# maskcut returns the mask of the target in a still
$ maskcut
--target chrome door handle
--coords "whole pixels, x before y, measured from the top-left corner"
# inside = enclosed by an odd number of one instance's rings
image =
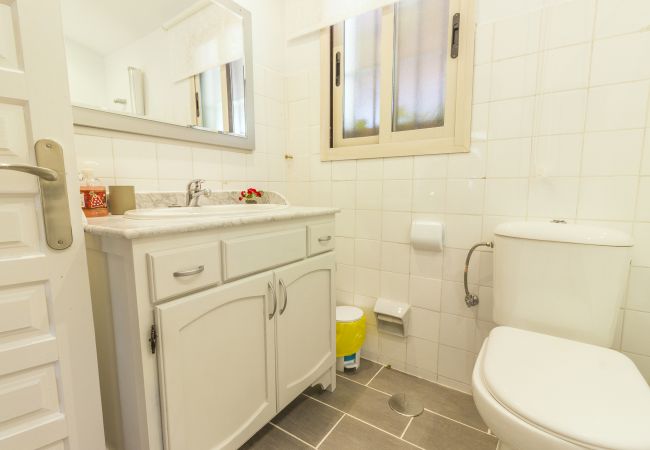
[[[273,318],[276,312],[277,308],[277,299],[276,292],[274,287],[274,283],[271,281],[269,281],[267,287],[268,285],[268,289],[271,293],[273,300],[273,309],[271,313],[269,314],[268,318],[271,319]]]
[[[327,242],[331,240],[332,238],[332,236],[330,235],[322,237],[320,237],[318,238],[318,242]]]
[[[51,169],[32,165],[24,164],[14,164],[0,163],[0,170],[10,170],[27,173],[38,177],[48,181],[58,181],[58,173]]]
[[[205,266],[201,265],[197,267],[196,268],[183,271],[178,271],[173,273],[173,276],[177,278],[182,277],[190,276],[198,274],[204,271],[204,267]]]
[[[284,300],[283,305],[280,310],[280,315],[282,315],[286,309],[287,308],[288,300],[287,287],[283,280],[281,278],[279,281],[279,285],[282,289],[283,293],[283,298]]]

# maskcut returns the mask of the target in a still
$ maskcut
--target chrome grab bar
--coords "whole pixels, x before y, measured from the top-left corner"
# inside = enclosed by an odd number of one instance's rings
[[[279,281],[279,286],[282,288],[284,301],[283,305],[280,310],[280,315],[282,315],[286,309],[287,308],[288,300],[287,287],[283,280],[281,278]]]
[[[201,265],[195,268],[183,271],[178,271],[173,273],[173,276],[177,278],[182,277],[190,276],[198,274],[204,271],[204,265]]]
[[[0,170],[11,170],[31,174],[43,179],[47,181],[57,181],[59,177],[58,178],[58,173],[54,170],[47,168],[32,165],[15,163],[16,164],[0,163]]]
[[[275,289],[274,284],[271,280],[268,283],[268,288],[271,293],[273,300],[273,309],[271,313],[269,314],[268,318],[271,319],[273,318],[276,312],[277,308],[277,298]]]
[[[464,268],[464,278],[465,300],[467,308],[475,306],[479,304],[479,299],[478,295],[472,294],[469,292],[468,283],[468,273],[470,261],[472,255],[476,248],[483,246],[491,248],[494,248],[494,243],[490,241],[491,242],[484,242],[478,243],[471,247],[467,255]]]

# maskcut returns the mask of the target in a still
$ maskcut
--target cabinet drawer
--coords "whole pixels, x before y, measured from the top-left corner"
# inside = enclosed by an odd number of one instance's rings
[[[307,226],[308,227],[309,256],[314,255],[334,249],[335,243],[335,225],[333,221],[329,221],[322,223]]]
[[[305,258],[307,254],[306,249],[306,229],[301,227],[296,229],[273,233],[268,233],[223,240],[222,244],[224,279],[227,280],[258,272]]]
[[[198,246],[152,252],[147,254],[150,284],[150,290],[153,302],[165,300],[189,292],[198,290],[208,286],[218,284],[221,280],[221,270],[219,252],[219,244],[215,242]]]

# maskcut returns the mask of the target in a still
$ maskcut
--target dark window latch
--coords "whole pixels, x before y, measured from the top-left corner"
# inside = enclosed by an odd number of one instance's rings
[[[155,354],[157,345],[158,337],[157,331],[155,325],[152,325],[151,327],[149,340],[151,352],[153,354]]]
[[[457,58],[459,53],[459,41],[460,19],[460,14],[456,12],[453,16],[452,25],[451,51],[450,57],[453,59]]]
[[[339,85],[340,87],[341,64],[341,52],[336,52],[335,61],[335,84],[338,88]]]

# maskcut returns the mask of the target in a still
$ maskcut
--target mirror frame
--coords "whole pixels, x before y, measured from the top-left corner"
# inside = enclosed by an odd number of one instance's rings
[[[240,15],[243,19],[244,43],[245,104],[246,118],[246,136],[242,137],[211,131],[205,129],[179,125],[130,115],[117,112],[111,112],[72,104],[73,123],[78,126],[172,139],[197,143],[254,151],[255,142],[254,91],[252,41],[252,26],[251,13],[246,9],[240,6],[232,0],[204,0],[198,3],[206,5],[212,3],[219,4]],[[179,16],[186,13],[182,12]]]

